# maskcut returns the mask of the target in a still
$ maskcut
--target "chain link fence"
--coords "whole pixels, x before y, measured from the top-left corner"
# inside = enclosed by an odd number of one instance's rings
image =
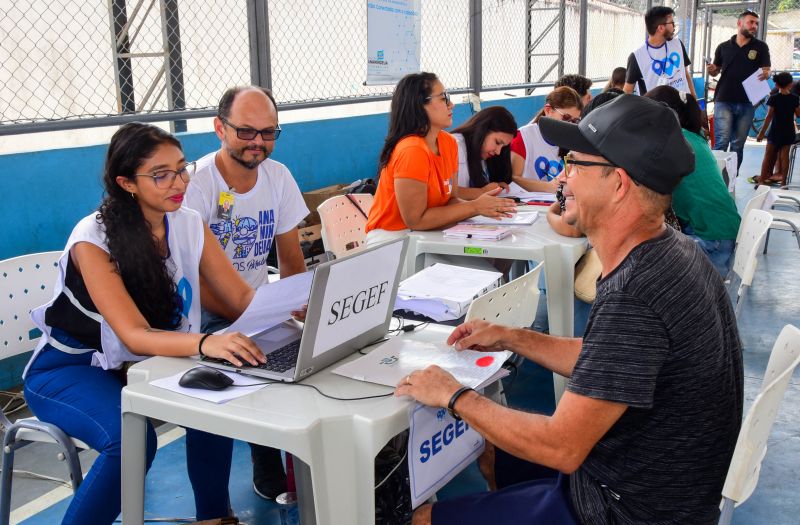
[[[270,83],[281,105],[316,105],[390,97],[394,86],[364,86],[367,58],[367,12],[364,0],[53,0],[0,0],[0,125],[20,124],[43,128],[59,120],[62,127],[83,128],[100,119],[122,115],[157,114],[162,119],[209,115],[224,89],[259,78]],[[577,73],[581,51],[579,0],[482,0],[481,4],[480,86],[471,86],[471,10],[476,3],[470,0],[421,0],[421,69],[435,72],[450,91],[511,88],[553,82],[563,73]],[[589,0],[585,75],[596,79],[607,78],[615,66],[624,66],[628,55],[643,40],[645,0]],[[255,10],[260,4],[269,14],[262,27]],[[260,48],[253,33],[266,32]],[[791,62],[791,50],[785,62]]]

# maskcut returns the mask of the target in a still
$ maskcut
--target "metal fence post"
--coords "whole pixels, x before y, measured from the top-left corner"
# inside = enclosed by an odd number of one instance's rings
[[[759,27],[757,35],[758,39],[766,41],[767,21],[769,11],[768,6],[768,0],[761,0],[759,8]]]
[[[136,112],[133,84],[132,60],[128,57],[119,57],[120,53],[124,55],[130,52],[127,9],[126,0],[109,0],[109,13],[112,32],[112,55],[114,60],[115,80],[117,91],[118,113],[132,113]]]
[[[469,17],[470,21],[470,50],[469,54],[470,66],[470,91],[479,97],[482,86],[482,0],[471,0]]]
[[[168,97],[168,106],[170,110],[185,110],[186,104],[179,18],[178,0],[163,0],[163,14],[162,18],[164,35],[164,41],[166,54],[165,58],[166,80],[166,89]],[[170,123],[173,133],[187,131],[187,120],[175,120]]]
[[[247,0],[247,13],[249,34],[251,79],[251,83],[268,89],[272,88],[269,28],[268,0]]]
[[[579,39],[578,74],[582,75],[586,75],[588,37],[588,0],[580,0],[579,5]]]
[[[565,72],[565,31],[566,7],[566,0],[561,0],[559,6],[558,50],[559,54],[558,67],[558,78],[561,78]]]

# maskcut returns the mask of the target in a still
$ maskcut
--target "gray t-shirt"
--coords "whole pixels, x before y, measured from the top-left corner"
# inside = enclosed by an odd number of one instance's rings
[[[593,449],[581,467],[571,477],[571,500],[582,523],[592,524],[701,524],[717,522],[722,488],[741,423],[743,403],[743,376],[742,351],[733,309],[718,273],[694,242],[668,227],[663,235],[638,245],[615,270],[598,283],[597,297],[589,318],[581,352],[567,387],[572,393],[628,405],[626,412]]]

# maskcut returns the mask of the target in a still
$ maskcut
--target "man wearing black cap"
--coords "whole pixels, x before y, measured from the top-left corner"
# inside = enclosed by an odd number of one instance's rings
[[[567,390],[551,417],[505,408],[458,384],[452,376],[435,366],[412,373],[397,389],[396,395],[408,395],[428,405],[447,407],[495,445],[499,459],[506,452],[518,458],[517,470],[528,472],[530,480],[493,492],[422,506],[414,516],[414,524],[471,523],[570,523],[593,524],[671,523],[716,524],[722,488],[741,422],[743,377],[741,348],[732,307],[716,270],[692,240],[664,225],[664,212],[681,177],[693,171],[694,157],[673,111],[656,101],[624,94],[587,115],[578,125],[545,118],[540,125],[546,141],[571,150],[560,178],[565,184],[565,220],[584,232],[598,253],[603,271],[584,338],[563,338],[476,321],[458,326],[447,341],[460,349],[512,350],[569,379]],[[556,470],[549,478],[544,467]]]

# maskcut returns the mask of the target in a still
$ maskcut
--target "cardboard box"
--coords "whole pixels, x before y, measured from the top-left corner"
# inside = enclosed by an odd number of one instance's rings
[[[305,192],[303,194],[304,201],[310,212],[310,214],[306,220],[307,226],[320,224],[320,217],[316,210],[319,205],[329,198],[336,196],[345,194],[349,185],[345,184],[337,184],[325,187]]]

